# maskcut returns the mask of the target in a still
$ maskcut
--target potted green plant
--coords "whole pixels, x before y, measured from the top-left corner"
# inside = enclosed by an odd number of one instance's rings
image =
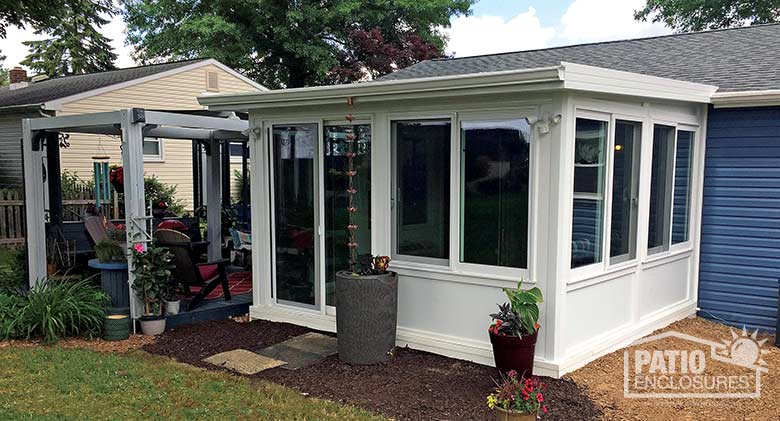
[[[495,391],[487,397],[487,405],[492,410],[497,410],[497,421],[535,421],[540,412],[547,414],[548,410],[544,402],[544,391],[547,387],[536,378],[525,378],[518,376],[517,372],[511,371],[506,375],[501,374],[501,381],[496,383]]]
[[[522,290],[522,279],[516,289],[503,288],[510,302],[499,305],[499,312],[489,315],[494,320],[488,330],[493,349],[494,359],[497,369],[503,373],[515,371],[524,376],[530,377],[533,373],[533,368],[535,348],[539,326],[538,321],[540,312],[538,304],[543,302],[542,292],[537,287],[527,290]]]
[[[175,278],[171,278],[165,287],[164,299],[165,301],[165,315],[175,315],[179,313],[180,309],[180,303],[179,294],[181,290],[181,284]]]
[[[347,152],[348,202],[348,240],[347,245],[350,252],[349,269],[337,272],[335,281],[337,310],[336,314],[338,349],[339,359],[345,363],[358,365],[384,363],[392,357],[396,338],[398,278],[396,273],[388,270],[390,258],[386,256],[377,256],[365,255],[358,257],[356,237],[357,225],[354,218],[358,210],[354,203],[357,192],[353,179],[357,173],[354,165],[356,137],[351,127],[346,130]],[[350,115],[345,118],[351,123],[354,118]]]
[[[143,312],[140,322],[142,330],[145,335],[157,335],[163,332],[165,328],[165,319],[162,313],[163,296],[173,268],[172,255],[167,249],[159,247],[149,247],[145,249],[144,244],[136,244],[133,248],[133,268],[132,273],[136,276],[132,286],[133,290],[143,304]]]
[[[94,249],[95,254],[99,262],[104,263],[112,263],[119,262],[125,259],[124,251],[118,242],[110,238],[106,237],[95,244]]]

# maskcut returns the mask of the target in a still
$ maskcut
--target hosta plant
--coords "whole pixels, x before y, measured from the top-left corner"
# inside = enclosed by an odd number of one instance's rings
[[[522,279],[516,289],[503,289],[508,298],[509,302],[499,305],[499,312],[489,315],[495,321],[488,330],[495,335],[504,335],[522,337],[520,336],[531,334],[537,331],[539,327],[538,321],[540,312],[538,304],[543,302],[542,292],[537,287],[527,290],[522,290]]]

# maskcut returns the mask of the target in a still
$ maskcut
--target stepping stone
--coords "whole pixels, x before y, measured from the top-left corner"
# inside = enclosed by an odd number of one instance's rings
[[[223,367],[241,374],[252,375],[262,371],[284,365],[287,362],[280,360],[266,357],[244,349],[238,349],[230,351],[223,352],[204,359],[203,361],[211,364]]]
[[[314,364],[320,361],[326,357],[337,353],[337,342],[336,338],[312,332],[310,332],[258,351],[258,353],[267,357],[274,359],[282,360],[288,363],[280,367],[289,370],[294,370]]]

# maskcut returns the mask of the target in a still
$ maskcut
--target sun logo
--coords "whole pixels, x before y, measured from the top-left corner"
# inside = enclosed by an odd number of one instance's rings
[[[758,329],[751,334],[743,327],[741,335],[731,329],[732,338],[721,340],[725,344],[725,348],[717,351],[718,355],[728,359],[733,363],[744,367],[753,368],[757,366],[767,366],[768,364],[761,356],[767,354],[768,350],[761,349],[764,344],[768,341],[768,338],[758,340]]]

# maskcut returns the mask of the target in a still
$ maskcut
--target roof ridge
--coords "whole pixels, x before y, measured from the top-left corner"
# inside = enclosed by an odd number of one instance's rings
[[[167,62],[133,66],[108,70],[79,74],[51,77],[36,83],[28,85],[28,87],[49,81],[66,79],[84,76],[90,76],[107,74],[115,72],[143,68],[147,68],[166,65],[178,64],[190,62],[196,62],[210,59],[207,57],[200,58],[176,60]]]
[[[621,39],[620,40],[600,41],[576,44],[563,45],[551,47],[495,53],[483,54],[459,57],[436,58],[416,63],[415,65],[429,61],[451,61],[484,57],[488,57],[508,55],[531,52],[546,51],[587,46],[641,41],[665,38],[705,35],[727,31],[746,30],[770,26],[779,26],[780,22],[771,23],[734,27],[713,29],[689,32],[668,34],[645,37]]]

